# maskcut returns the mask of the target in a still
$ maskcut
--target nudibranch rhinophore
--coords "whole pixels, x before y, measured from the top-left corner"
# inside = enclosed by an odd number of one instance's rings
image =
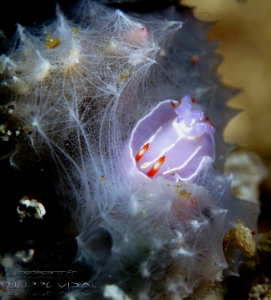
[[[215,158],[215,151],[213,134],[215,130],[213,125],[208,122],[209,118],[205,116],[199,105],[194,102],[196,101],[186,94],[180,101],[170,100],[166,100],[161,102],[157,105],[145,116],[137,123],[133,131],[130,144],[132,156],[135,158],[135,162],[139,170],[150,178],[161,176],[170,180],[185,182],[191,180],[201,169],[205,161],[213,162]]]

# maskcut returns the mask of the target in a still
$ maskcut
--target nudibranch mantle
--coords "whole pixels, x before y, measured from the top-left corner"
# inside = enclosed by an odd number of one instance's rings
[[[201,110],[199,105],[195,103],[193,99],[186,95],[180,101],[172,100],[164,100],[157,105],[145,116],[138,122],[132,132],[130,144],[130,150],[138,169],[149,178],[153,178],[160,176],[175,182],[179,181],[186,182],[191,180],[202,168],[208,160],[208,164],[214,161],[215,155],[215,146],[213,134],[215,130],[213,125],[208,122],[208,119]]]

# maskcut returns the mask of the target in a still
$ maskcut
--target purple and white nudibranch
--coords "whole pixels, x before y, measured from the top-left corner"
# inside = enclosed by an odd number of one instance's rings
[[[189,181],[197,174],[206,160],[213,162],[215,158],[215,151],[213,134],[215,130],[213,125],[208,122],[209,118],[205,117],[198,104],[194,103],[196,101],[188,96],[184,96],[180,101],[168,100],[162,101],[137,123],[132,133],[131,142],[131,151],[138,169],[150,178],[160,176],[173,181]]]

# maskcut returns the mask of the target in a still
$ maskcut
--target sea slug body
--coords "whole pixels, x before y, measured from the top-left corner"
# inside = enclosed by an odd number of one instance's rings
[[[138,168],[149,177],[153,177],[162,176],[170,180],[184,182],[189,180],[197,174],[204,160],[208,159],[212,162],[215,157],[214,140],[212,135],[214,132],[214,127],[207,122],[202,111],[198,109],[197,105],[193,103],[189,96],[185,96],[179,101],[165,100],[152,109],[149,114],[139,121],[132,133],[131,143],[132,153],[135,157]],[[164,158],[162,163],[159,165],[160,158]]]

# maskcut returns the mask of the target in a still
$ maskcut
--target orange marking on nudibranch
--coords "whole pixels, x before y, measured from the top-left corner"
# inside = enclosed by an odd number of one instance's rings
[[[135,158],[136,162],[138,162],[149,148],[149,143],[148,143],[144,145],[139,151],[136,155]]]
[[[161,156],[163,157],[160,157],[149,171],[148,170],[147,176],[152,177],[156,174],[164,162],[165,162],[166,156]]]
[[[206,116],[204,120],[206,121],[206,122],[210,120],[209,117]]]
[[[180,106],[181,102],[181,100],[178,100],[178,105],[171,100],[170,101],[171,106],[175,109]]]
[[[176,104],[171,100],[170,101],[171,106],[175,109],[176,108]]]
[[[195,103],[196,101],[195,97],[194,99],[193,97],[191,100],[192,103]]]
[[[211,127],[215,127],[215,125],[213,123],[209,125],[213,126]]]

